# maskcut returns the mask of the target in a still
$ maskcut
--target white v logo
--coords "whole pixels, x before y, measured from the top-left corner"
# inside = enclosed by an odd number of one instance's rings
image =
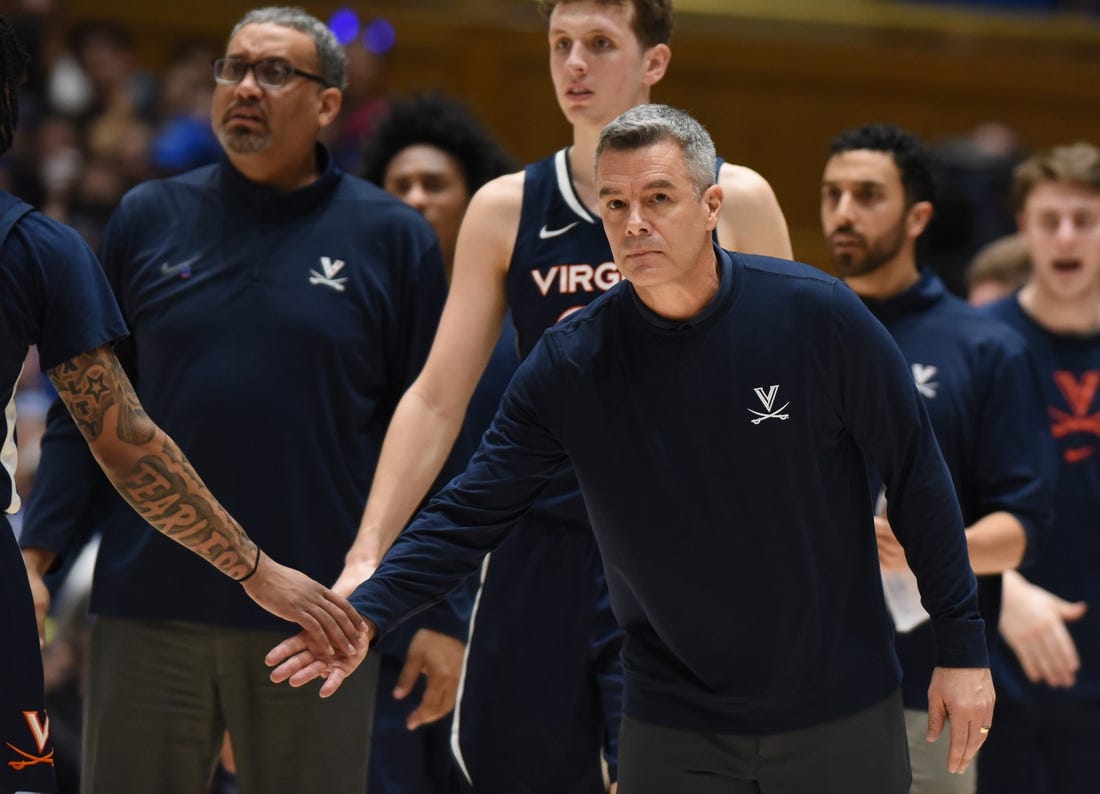
[[[321,256],[320,261],[325,277],[331,279],[336,276],[345,265],[345,261],[337,259],[332,261],[329,257]]]
[[[758,398],[760,399],[767,411],[771,411],[778,389],[778,385],[771,385],[767,393],[763,392],[763,387],[755,387],[754,391]]]
[[[40,722],[39,713],[35,711],[24,711],[23,714],[27,722],[36,743],[39,753],[43,753],[49,741],[49,727],[50,723],[48,715],[45,716],[45,722]]]

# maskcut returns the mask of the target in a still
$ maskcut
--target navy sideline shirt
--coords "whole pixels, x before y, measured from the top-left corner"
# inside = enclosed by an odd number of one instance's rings
[[[1013,698],[1026,701],[1048,714],[1057,714],[1059,708],[1069,708],[1072,715],[1081,703],[1100,709],[1100,509],[1100,334],[1079,335],[1054,333],[1041,326],[1019,306],[1018,293],[983,308],[989,315],[1009,324],[1029,342],[1038,364],[1046,429],[1056,448],[1058,464],[1053,523],[1034,560],[1020,568],[1020,573],[1033,583],[1070,602],[1083,601],[1090,606],[1082,618],[1065,624],[1082,661],[1074,687],[1052,688],[1043,683],[1031,684],[1010,647],[1000,637],[991,655],[996,685]]]
[[[672,324],[649,311],[626,281],[548,331],[514,377],[491,428],[466,472],[439,494],[393,547],[374,577],[357,588],[350,601],[383,631],[452,588],[496,546],[567,457],[576,471],[602,554],[615,616],[625,630],[625,713],[649,722],[695,731],[773,733],[814,725],[869,707],[899,687],[899,672],[879,574],[866,471],[868,458],[884,476],[895,528],[921,584],[938,640],[938,665],[976,668],[989,664],[958,503],[920,396],[893,340],[844,284],[806,265],[718,250],[720,291],[691,321]]]
[[[214,494],[264,552],[323,583],[335,582],[357,529],[384,435],[397,401],[418,373],[432,341],[446,289],[436,236],[419,213],[373,185],[340,172],[318,146],[319,178],[298,190],[283,192],[247,181],[227,160],[169,179],[146,182],[128,193],[111,219],[103,241],[102,264],[134,335],[120,353],[146,411],[179,445]],[[287,624],[255,605],[240,586],[195,554],[152,529],[114,494],[83,496],[62,489],[59,482],[94,465],[84,449],[75,448],[72,423],[54,411],[44,443],[36,496],[29,505],[22,544],[67,553],[86,528],[89,505],[108,503],[90,606],[94,612],[124,618],[192,621],[238,628],[287,629]],[[462,615],[449,616],[437,628],[464,635]]]
[[[1051,512],[1049,441],[1039,421],[1040,405],[1035,365],[1024,339],[1007,326],[983,315],[949,292],[934,272],[925,269],[914,286],[885,300],[862,299],[899,345],[929,414],[940,448],[952,477],[967,527],[991,513],[1005,510],[1021,522],[1027,537],[1025,562],[1035,556],[1042,531],[1050,524]],[[935,636],[930,624],[926,623],[896,637],[896,648],[903,671],[903,698],[907,709],[928,710],[927,691],[936,657]],[[997,641],[1002,579],[1000,575],[978,576],[979,606],[986,626],[988,648]]]

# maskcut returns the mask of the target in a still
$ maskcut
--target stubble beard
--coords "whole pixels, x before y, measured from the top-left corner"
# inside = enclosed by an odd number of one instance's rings
[[[217,136],[223,148],[236,154],[256,154],[264,151],[271,145],[271,134],[269,130],[262,133],[256,133],[242,128],[222,127],[217,131]]]
[[[893,231],[871,243],[861,235],[863,242],[861,252],[831,253],[834,264],[839,275],[845,279],[865,276],[874,272],[896,258],[904,245],[906,230],[904,221],[896,226]]]

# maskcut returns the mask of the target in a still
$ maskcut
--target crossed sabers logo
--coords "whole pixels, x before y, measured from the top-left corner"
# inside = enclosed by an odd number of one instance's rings
[[[1089,413],[1100,384],[1100,370],[1083,372],[1079,381],[1071,371],[1056,371],[1053,376],[1055,382],[1073,413],[1069,414],[1051,406],[1048,410],[1052,421],[1052,436],[1056,439],[1061,439],[1073,433],[1088,433],[1100,438],[1100,411]],[[1063,453],[1065,460],[1071,464],[1091,456],[1094,450],[1093,446],[1081,446],[1065,449]]]
[[[781,413],[788,407],[789,401],[779,408],[774,410],[773,407],[779,386],[777,385],[771,385],[766,393],[762,387],[755,387],[754,392],[764,406],[767,413],[763,413],[752,409],[747,409],[751,413],[759,417],[750,421],[754,425],[758,425],[762,422],[768,419],[778,419],[784,421],[789,418],[789,414],[785,413]]]
[[[337,274],[345,267],[345,262],[339,259],[333,260],[328,257],[320,257],[320,262],[323,273],[319,273],[311,268],[309,283],[313,285],[324,285],[341,292],[345,292],[347,277],[336,278]]]
[[[11,760],[7,763],[14,771],[19,771],[26,767],[44,763],[53,766],[54,762],[54,749],[50,748],[49,753],[44,753],[49,742],[49,717],[43,711],[44,722],[40,719],[39,712],[33,711],[24,711],[23,715],[26,720],[37,746],[38,755],[27,753],[9,742],[6,742],[7,746],[20,755],[21,759]]]

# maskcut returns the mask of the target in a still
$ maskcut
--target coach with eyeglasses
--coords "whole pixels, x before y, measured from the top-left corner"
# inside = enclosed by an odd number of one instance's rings
[[[251,11],[234,27],[224,56],[214,61],[213,126],[226,155],[220,163],[138,186],[123,199],[104,236],[101,259],[132,335],[120,355],[149,414],[167,430],[261,547],[320,582],[340,580],[394,405],[422,366],[436,326],[445,290],[440,252],[433,232],[417,212],[372,185],[339,172],[316,136],[337,117],[346,80],[345,53],[323,23],[297,9],[271,7]],[[269,683],[263,655],[289,628],[254,605],[240,589],[196,556],[159,536],[102,486],[75,489],[72,482],[94,482],[91,460],[71,423],[54,411],[22,543],[63,557],[73,552],[86,532],[102,527],[103,539],[91,597],[96,620],[90,654],[82,776],[84,792],[204,792],[227,730],[231,736],[241,794],[365,792],[375,685],[373,675],[359,677],[330,700]],[[422,716],[438,719],[453,703],[466,631],[464,617],[446,603],[425,614],[403,640],[411,672],[428,674]]]

